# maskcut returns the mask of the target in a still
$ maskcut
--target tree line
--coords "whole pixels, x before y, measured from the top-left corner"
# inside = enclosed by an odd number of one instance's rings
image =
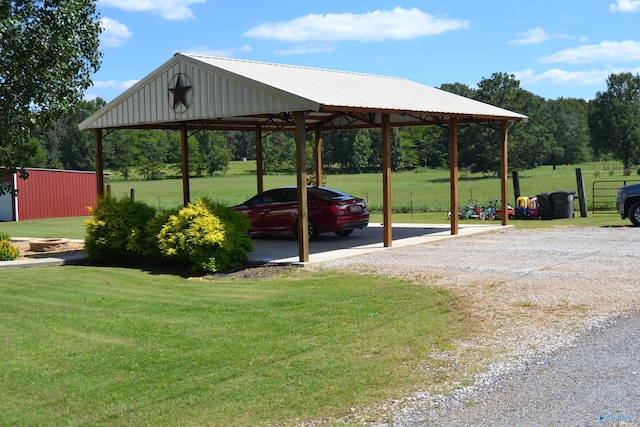
[[[523,89],[513,75],[497,73],[481,81],[476,89],[459,83],[442,85],[440,89],[526,115],[530,118],[526,123],[509,124],[509,167],[513,170],[524,170],[543,165],[573,164],[593,160],[620,160],[626,168],[640,163],[640,76],[627,73],[611,75],[607,80],[608,90],[597,94],[594,100],[563,98],[548,100]],[[146,179],[160,179],[167,176],[167,164],[180,175],[180,132],[159,130],[115,130],[107,132],[103,139],[104,168],[120,172],[125,179],[134,172]],[[35,137],[36,153],[30,160],[30,166],[36,167],[95,170],[93,133],[79,131],[77,124],[106,104],[103,99],[79,102],[72,113],[55,121],[54,126]],[[189,166],[192,177],[226,172],[230,160],[255,159],[255,137],[253,132],[221,131],[199,131],[189,136]],[[379,171],[382,161],[380,129],[363,129],[352,131],[322,132],[322,161],[325,168],[351,173]],[[391,129],[392,170],[403,170],[421,167],[444,168],[449,166],[449,131],[447,127],[424,126]],[[459,167],[475,172],[496,173],[500,167],[499,129],[480,125],[459,126]],[[285,132],[274,132],[263,136],[263,164],[266,173],[281,173],[295,170],[295,134]],[[309,147],[307,164],[311,172],[315,167],[313,135],[309,134],[307,143]]]

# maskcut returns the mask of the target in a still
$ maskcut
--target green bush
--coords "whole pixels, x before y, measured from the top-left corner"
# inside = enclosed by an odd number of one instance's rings
[[[10,238],[9,234],[8,234],[4,232],[0,231],[0,240],[10,240]]]
[[[225,266],[220,268],[222,270],[235,267],[243,264],[248,261],[248,253],[254,249],[253,242],[247,235],[251,222],[246,216],[235,211],[226,205],[214,202],[207,198],[203,198],[202,200],[213,214],[223,221],[225,232],[225,237],[221,249],[216,258],[219,266]]]
[[[0,238],[0,261],[9,261],[14,260],[19,257],[19,249],[14,245],[11,242],[8,238]]]
[[[158,237],[162,229],[172,215],[177,215],[182,207],[171,209],[163,209],[158,211],[155,217],[148,222],[147,227],[147,249],[145,253],[149,258],[162,258],[163,254],[159,246]]]
[[[190,204],[182,209],[176,214],[170,216],[158,235],[158,245],[162,254],[169,258],[188,261],[194,270],[213,272],[229,269],[245,263],[248,258],[247,254],[252,248],[252,241],[245,236],[249,223],[240,215],[229,208],[219,204],[215,204],[205,199],[200,199],[194,204]]]
[[[127,256],[144,254],[149,247],[150,238],[148,226],[149,222],[155,218],[156,214],[155,209],[142,202],[138,202],[125,197],[119,200],[110,195],[99,198],[97,207],[92,211],[92,217],[85,222],[86,233],[85,242],[85,250],[90,257],[95,260],[115,260]]]

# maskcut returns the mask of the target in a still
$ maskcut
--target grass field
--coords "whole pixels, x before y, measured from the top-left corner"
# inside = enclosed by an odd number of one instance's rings
[[[3,270],[0,288],[0,411],[3,425],[48,425],[163,426],[194,425],[225,426],[294,425],[296,419],[333,418],[348,414],[351,407],[363,407],[412,390],[440,387],[445,379],[431,375],[443,361],[426,357],[431,350],[452,350],[452,342],[479,327],[455,309],[455,299],[447,292],[384,278],[319,273],[297,270],[265,280],[190,280],[183,277],[133,269],[74,266]]]
[[[589,214],[587,218],[580,218],[577,196],[575,202],[576,218],[572,220],[532,221],[511,221],[516,227],[531,228],[550,227],[565,224],[584,226],[611,226],[625,224],[615,212],[591,214],[592,189],[594,181],[612,181],[602,184],[612,188],[610,201],[615,199],[615,189],[624,181],[640,181],[640,175],[624,176],[616,164],[595,163],[573,166],[558,166],[555,171],[550,165],[519,173],[521,193],[532,197],[540,193],[567,190],[577,191],[575,169],[581,167],[583,171]],[[392,174],[392,203],[394,211],[393,222],[432,223],[448,223],[446,213],[449,208],[449,176],[446,170],[421,169],[417,171],[405,171]],[[232,162],[230,170],[223,176],[190,179],[191,201],[204,196],[232,206],[243,201],[256,193],[255,161]],[[119,180],[116,173],[108,182],[114,195],[118,197],[129,196],[131,189],[135,189],[135,198],[156,207],[179,207],[182,203],[182,181],[178,179],[168,179],[157,181],[130,181]],[[84,238],[83,217],[14,222],[10,223],[0,223],[0,231],[5,231],[12,236]],[[365,198],[372,212],[371,222],[383,222],[379,212],[382,206],[382,174],[327,175],[326,185]],[[460,205],[465,206],[471,198],[481,204],[500,197],[500,180],[494,177],[462,172],[459,183]],[[263,181],[266,189],[284,185],[295,185],[296,179],[294,175],[266,175]],[[514,194],[511,186],[508,193]]]
[[[559,166],[554,170],[550,165],[520,172],[521,195],[533,197],[540,193],[567,190],[577,191],[575,168],[582,167],[588,207],[591,208],[593,182],[614,180],[610,186],[617,187],[623,179],[640,181],[639,175],[623,176],[622,168],[612,163],[594,163],[582,165]],[[427,169],[392,173],[392,204],[395,212],[442,211],[446,212],[449,208],[449,170]],[[225,175],[190,179],[191,200],[206,196],[229,205],[235,205],[254,195],[256,191],[255,161],[231,162],[231,168]],[[129,195],[131,188],[135,189],[135,198],[158,207],[174,207],[182,204],[182,181],[178,179],[154,181],[126,181],[113,179],[107,182],[116,196]],[[382,174],[347,174],[327,175],[325,185],[366,199],[371,211],[377,211],[382,209]],[[459,183],[459,203],[464,205],[472,198],[482,205],[501,196],[500,178],[481,174],[473,174],[461,171]],[[286,185],[296,185],[296,175],[265,175],[264,180],[265,189]],[[509,176],[509,194],[513,194],[513,187]],[[514,205],[516,200],[509,200]],[[611,197],[615,198],[615,190]]]

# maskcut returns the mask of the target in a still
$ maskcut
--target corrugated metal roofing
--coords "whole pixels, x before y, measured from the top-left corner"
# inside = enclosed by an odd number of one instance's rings
[[[79,125],[81,129],[100,128],[170,126],[178,123],[191,122],[218,128],[249,128],[276,120],[283,121],[276,126],[287,126],[286,120],[274,116],[295,111],[309,111],[308,122],[336,129],[380,124],[379,113],[390,113],[392,125],[443,123],[453,116],[463,118],[462,122],[482,122],[500,120],[523,121],[526,116],[401,78],[314,68],[179,53]],[[170,89],[175,88],[177,75],[182,76],[182,84],[189,87],[185,108],[177,108]],[[345,120],[334,113],[365,114],[369,116]]]
[[[425,112],[470,114],[487,116],[523,118],[524,116],[499,108],[401,78],[358,73],[260,62],[184,54],[186,56],[221,69],[229,71],[288,93],[294,94],[326,107],[351,107],[357,109]]]

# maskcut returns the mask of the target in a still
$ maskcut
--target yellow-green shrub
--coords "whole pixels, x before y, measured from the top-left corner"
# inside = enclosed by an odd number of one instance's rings
[[[170,216],[158,235],[158,246],[162,254],[167,257],[189,262],[193,269],[212,272],[228,269],[239,265],[247,261],[247,254],[252,248],[252,243],[244,234],[248,228],[239,215],[229,208],[221,205],[215,205],[205,199],[200,199],[194,204],[190,204],[182,209],[176,214]]]
[[[0,239],[0,261],[8,261],[15,260],[20,255],[19,250],[16,246],[12,244],[10,240],[6,239]]]

